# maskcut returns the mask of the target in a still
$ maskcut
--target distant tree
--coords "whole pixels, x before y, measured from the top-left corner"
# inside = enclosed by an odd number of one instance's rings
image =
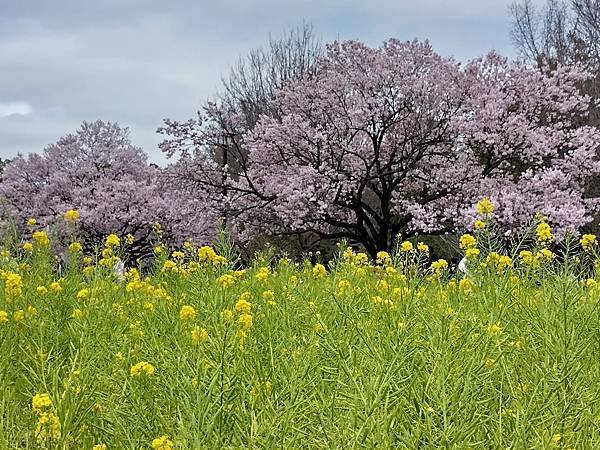
[[[518,50],[525,59],[543,70],[553,70],[559,65],[572,65],[576,64],[590,72],[591,76],[584,81],[581,86],[583,93],[591,96],[595,100],[585,123],[600,127],[600,75],[600,0],[547,0],[544,7],[537,8],[531,0],[520,0],[513,3],[510,8],[512,19],[511,35]]]
[[[575,85],[584,81],[586,75],[575,69],[558,68],[546,74],[491,54],[464,67],[435,53],[428,43],[389,41],[376,50],[354,41],[332,44],[310,72],[288,81],[268,107],[279,114],[263,114],[254,128],[241,137],[245,150],[232,153],[234,163],[223,165],[210,156],[210,149],[219,144],[220,128],[217,124],[224,112],[216,108],[206,110],[207,120],[179,122],[167,121],[164,131],[170,138],[160,146],[170,155],[178,153],[192,168],[199,189],[225,211],[235,235],[243,241],[257,235],[284,236],[309,236],[314,244],[343,238],[361,244],[371,253],[391,247],[394,237],[424,232],[443,232],[466,226],[472,204],[483,195],[490,195],[500,207],[496,218],[510,227],[523,226],[538,210],[563,229],[580,226],[598,206],[595,199],[583,199],[582,184],[600,171],[595,153],[600,136],[595,128],[578,126],[590,107],[587,98],[580,95]]]
[[[187,224],[181,223],[181,229],[185,228],[193,235],[207,237],[211,235],[207,230],[214,230],[215,223],[227,223],[230,207],[223,199],[227,194],[228,177],[244,171],[248,151],[244,139],[247,132],[254,128],[259,117],[266,115],[278,118],[281,114],[272,101],[276,95],[290,80],[310,74],[316,61],[323,52],[321,43],[310,23],[290,29],[277,38],[270,36],[267,45],[253,50],[234,65],[222,82],[222,87],[215,100],[206,103],[196,117],[184,122],[165,119],[165,126],[159,129],[159,133],[178,137],[175,141],[168,139],[161,144],[161,148],[168,157],[179,157],[164,173],[170,187],[179,186],[203,205],[211,205],[197,217],[192,213],[188,215]],[[197,210],[198,205],[190,210],[181,205],[185,211]],[[198,167],[204,167],[199,173]]]
[[[67,209],[77,209],[80,215],[79,233],[88,247],[101,242],[108,233],[117,233],[123,236],[129,232],[136,237],[131,250],[134,257],[141,256],[148,248],[152,224],[163,217],[166,209],[164,196],[159,188],[159,169],[148,165],[146,156],[141,149],[131,144],[128,130],[110,122],[97,121],[90,123],[85,122],[76,133],[63,136],[55,143],[45,148],[42,154],[19,155],[6,166],[0,186],[0,196],[9,214],[21,225],[30,217],[34,217],[42,224],[57,223]]]

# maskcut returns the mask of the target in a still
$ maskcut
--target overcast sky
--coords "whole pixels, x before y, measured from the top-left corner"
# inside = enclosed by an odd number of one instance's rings
[[[250,49],[265,43],[270,32],[275,35],[304,21],[311,22],[324,41],[339,39],[358,39],[374,46],[391,37],[402,39],[429,39],[438,52],[465,60],[494,49],[508,56],[515,55],[509,36],[508,0],[207,0],[0,0],[0,157],[9,158],[19,153],[38,152],[62,135],[77,129],[81,122],[99,119],[114,121],[130,128],[134,144],[142,146],[154,162],[165,162],[157,147],[160,138],[155,131],[165,117],[184,119],[190,117],[203,101],[212,95],[229,66]]]

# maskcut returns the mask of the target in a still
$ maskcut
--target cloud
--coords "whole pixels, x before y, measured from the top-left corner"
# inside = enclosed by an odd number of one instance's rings
[[[80,122],[99,119],[116,122],[130,128],[133,144],[143,147],[153,161],[165,161],[157,146],[162,137],[155,133],[163,118],[188,119],[219,87],[221,76],[227,73],[228,68],[251,49],[266,42],[270,33],[276,36],[286,29],[306,21],[312,23],[325,42],[337,39],[357,39],[375,47],[390,36],[404,40],[429,38],[437,52],[464,60],[478,56],[493,48],[511,57],[512,46],[509,39],[507,6],[511,0],[484,1],[478,0],[285,0],[223,0],[219,2],[204,0],[105,0],[101,2],[83,2],[79,0],[28,0],[4,2],[0,19],[0,99],[23,105],[7,107],[8,103],[0,103],[0,158],[11,158],[18,152],[38,152],[64,134],[74,132]],[[19,111],[8,116],[2,111]]]
[[[33,109],[30,104],[20,101],[15,102],[0,102],[0,118],[15,115],[19,115],[24,116],[28,115],[32,113]]]

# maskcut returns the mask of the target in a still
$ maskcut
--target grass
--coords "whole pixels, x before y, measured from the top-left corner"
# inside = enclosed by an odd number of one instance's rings
[[[600,448],[600,285],[581,271],[596,260],[593,252],[583,252],[578,258],[538,258],[535,264],[524,264],[516,255],[506,268],[484,252],[471,263],[467,282],[448,268],[426,269],[426,253],[412,250],[379,264],[347,251],[325,268],[308,263],[259,257],[244,270],[238,270],[208,249],[185,248],[182,255],[160,252],[156,269],[144,279],[133,269],[121,281],[110,267],[120,247],[113,244],[98,261],[84,261],[81,254],[73,251],[60,279],[48,247],[41,242],[28,251],[18,248],[3,252],[0,310],[7,313],[4,321],[0,312],[0,448],[104,448],[110,449],[183,448]],[[53,404],[34,412],[32,397],[47,393]],[[132,376],[131,367],[146,361],[155,372]],[[22,282],[19,293],[10,287],[10,274],[18,274]],[[60,431],[43,421],[53,415],[59,419]]]

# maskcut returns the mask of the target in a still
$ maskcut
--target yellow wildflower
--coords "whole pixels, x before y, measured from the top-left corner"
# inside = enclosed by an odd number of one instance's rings
[[[480,220],[476,220],[474,223],[474,229],[479,230],[485,229],[486,228],[486,224],[484,221]]]
[[[53,403],[48,393],[43,393],[41,394],[37,394],[33,396],[32,401],[32,410],[37,413],[42,413],[48,408],[52,407]]]
[[[76,223],[79,219],[79,212],[76,210],[72,209],[65,212],[64,217],[65,221],[71,223]]]
[[[23,284],[22,277],[17,273],[13,273],[11,272],[5,275],[5,292],[7,296],[12,297],[16,297],[20,296],[22,292]]]
[[[426,244],[422,242],[419,242],[417,245],[417,250],[422,253],[428,253],[429,251],[429,246]]]
[[[205,342],[208,340],[209,336],[207,330],[204,328],[196,326],[191,332],[191,337],[192,345],[197,345],[200,343]]]
[[[523,250],[519,253],[519,257],[523,262],[524,264],[529,265],[534,265],[537,263],[537,259],[533,253],[534,252],[532,252],[528,250]]]
[[[215,251],[209,246],[203,246],[198,249],[198,258],[200,262],[213,262],[215,259],[217,255]]]
[[[492,358],[486,358],[484,361],[484,365],[489,368],[491,368],[495,366],[496,360]]]
[[[0,310],[0,324],[2,324],[8,322],[8,314],[6,311],[2,310]]]
[[[251,312],[251,303],[247,301],[246,297],[242,296],[236,303],[235,308],[236,311],[241,314],[250,314]]]
[[[128,233],[125,237],[125,244],[130,245],[131,245],[134,243],[135,239],[135,237],[130,233]]]
[[[495,208],[494,206],[488,197],[484,197],[484,198],[477,202],[476,207],[477,212],[482,215],[487,215],[493,213],[493,212]]]
[[[192,306],[188,305],[185,305],[181,307],[180,314],[180,320],[185,321],[193,321],[196,319],[196,315],[197,315],[196,311]]]
[[[248,314],[243,314],[238,318],[238,322],[242,327],[242,328],[246,330],[250,329],[253,325],[253,319],[252,315]]]
[[[120,245],[120,241],[119,237],[115,234],[109,234],[106,239],[105,242],[105,247],[110,248],[117,247]]]
[[[360,265],[367,264],[369,263],[369,258],[367,254],[363,252],[360,252],[356,254],[355,259],[356,263]]]
[[[376,260],[377,264],[384,265],[390,265],[392,262],[391,257],[388,252],[384,251],[379,251],[376,256]]]
[[[555,254],[551,251],[548,249],[544,248],[539,251],[536,255],[539,259],[543,259],[547,261],[551,261],[555,258]]]
[[[132,366],[130,370],[131,377],[136,377],[144,375],[145,376],[152,376],[155,372],[155,368],[149,362],[141,361]]]
[[[464,234],[460,237],[459,244],[460,249],[466,250],[467,249],[474,248],[477,244],[476,238],[473,235],[469,234]]]
[[[165,435],[153,439],[153,440],[151,444],[152,449],[155,450],[172,450],[174,449],[174,445],[172,441]]]
[[[217,282],[223,286],[228,287],[234,284],[235,284],[235,278],[233,275],[229,274],[225,274],[217,278]]]
[[[469,248],[465,250],[465,257],[470,260],[476,259],[478,258],[480,254],[480,250],[477,248]]]
[[[74,242],[70,244],[68,248],[71,253],[80,253],[82,250],[82,244],[79,242]]]
[[[592,234],[584,234],[580,240],[581,245],[584,250],[588,251],[596,244],[597,240],[597,239],[596,235]]]
[[[537,225],[536,230],[537,239],[538,243],[542,244],[546,244],[552,241],[553,238],[550,226],[544,220]]]
[[[34,226],[37,225],[37,220],[34,218],[28,218],[27,220],[27,224],[30,226]]]
[[[316,277],[323,277],[327,276],[327,271],[325,267],[321,264],[316,264],[313,269],[313,275]]]
[[[42,246],[46,246],[49,245],[49,239],[47,233],[44,231],[36,231],[32,233],[32,238],[38,245]]]
[[[233,318],[233,311],[229,309],[225,309],[222,313],[223,316],[226,321],[231,321]]]
[[[77,300],[84,300],[90,297],[90,293],[89,289],[84,289],[86,288],[79,290],[77,294],[76,295]]]
[[[468,278],[464,278],[459,281],[459,289],[466,294],[471,292],[473,287],[473,282]]]
[[[400,248],[401,252],[408,253],[408,252],[412,252],[414,251],[414,247],[412,242],[408,241],[405,241],[401,243]]]
[[[499,323],[491,323],[493,324],[489,324],[487,328],[488,333],[494,335],[501,334],[502,332],[502,328]]]
[[[444,259],[440,259],[431,263],[431,270],[438,273],[443,271],[448,268],[448,262]]]
[[[30,242],[25,242],[22,246],[23,250],[29,252],[33,251],[33,244]]]
[[[71,317],[75,319],[79,319],[83,317],[84,314],[82,310],[78,308],[74,309],[71,315]]]
[[[60,438],[61,434],[61,426],[59,418],[54,412],[42,412],[39,416],[35,432],[37,440],[41,442],[49,438],[55,440]]]
[[[266,281],[269,276],[270,270],[268,267],[261,267],[255,275],[255,278],[259,281]]]

